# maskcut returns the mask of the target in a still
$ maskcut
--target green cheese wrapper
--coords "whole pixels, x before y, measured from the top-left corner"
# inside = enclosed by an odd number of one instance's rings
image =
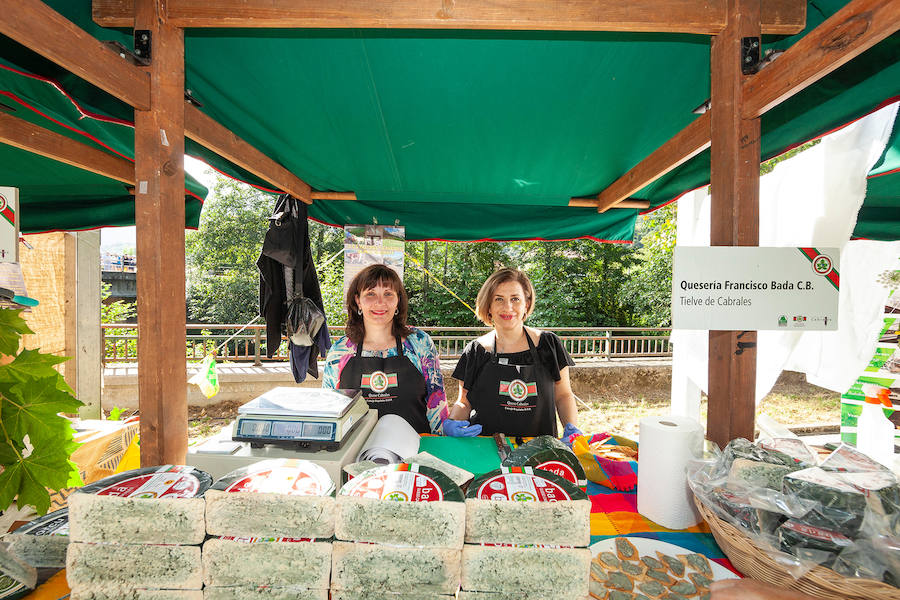
[[[586,476],[583,468],[577,457],[564,443],[552,436],[545,435],[537,437],[530,441],[518,447],[500,464],[504,467],[530,467],[552,472],[581,487],[586,486]]]
[[[551,472],[529,467],[502,467],[478,476],[468,487],[466,497],[490,500],[535,501],[554,501],[587,500],[587,494],[568,480]]]
[[[859,530],[865,514],[867,503],[866,495],[858,489],[846,483],[834,475],[817,467],[813,467],[788,474],[783,479],[782,490],[785,495],[791,495],[814,503],[808,513],[802,517],[803,523],[853,537]]]

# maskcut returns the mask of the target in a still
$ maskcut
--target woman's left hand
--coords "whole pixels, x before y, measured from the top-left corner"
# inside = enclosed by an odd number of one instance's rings
[[[577,435],[583,435],[582,431],[578,427],[571,423],[567,423],[564,428],[563,433],[561,439],[567,446],[571,447],[573,437]]]

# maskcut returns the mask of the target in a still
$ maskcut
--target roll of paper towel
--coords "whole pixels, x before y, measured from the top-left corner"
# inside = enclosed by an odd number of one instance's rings
[[[686,468],[690,460],[702,457],[704,437],[703,427],[696,421],[686,417],[675,416],[646,417],[640,421],[637,499],[638,513],[667,528],[674,529],[685,529],[702,521],[694,505],[692,493],[687,484]]]

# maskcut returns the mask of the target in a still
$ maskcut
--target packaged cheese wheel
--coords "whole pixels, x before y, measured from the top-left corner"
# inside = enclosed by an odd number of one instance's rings
[[[588,499],[586,493],[570,481],[551,472],[529,467],[502,467],[477,477],[468,488],[467,498],[487,500],[535,501],[551,502]]]
[[[23,597],[31,592],[32,590],[23,584],[16,581],[10,577],[5,575],[0,575],[0,600],[16,600]]]
[[[207,473],[190,466],[180,465],[164,465],[153,467],[142,468],[116,474],[80,488],[76,493],[86,493],[138,498],[190,498],[202,496],[212,483],[212,477]]]
[[[586,476],[583,468],[575,454],[563,443],[555,437],[546,435],[537,437],[522,445],[509,454],[500,465],[504,467],[530,467],[551,472],[582,488],[586,487]]]
[[[232,492],[279,493],[293,495],[316,496],[331,496],[335,490],[335,484],[326,470],[315,462],[299,459],[268,459],[230,472],[214,482],[211,489]]]
[[[424,502],[435,501],[448,501],[463,502],[464,498],[461,488],[441,471],[418,464],[401,463],[377,467],[363,472],[356,476],[341,488],[340,495],[400,501]]]
[[[184,465],[164,465],[157,467],[144,468],[118,473],[80,488],[75,492],[128,497],[148,498],[173,497],[199,497],[211,486],[212,478],[208,473]],[[68,508],[63,508],[36,519],[20,527],[16,532],[41,536],[48,535],[68,535]]]

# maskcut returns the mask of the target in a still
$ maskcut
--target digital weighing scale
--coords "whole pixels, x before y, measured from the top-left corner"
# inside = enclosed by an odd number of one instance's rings
[[[232,427],[232,440],[236,442],[248,442],[252,448],[261,448],[266,444],[298,449],[317,448],[336,451],[368,412],[368,406],[359,390],[332,390],[292,387],[277,387],[241,406],[238,410],[238,417]]]

